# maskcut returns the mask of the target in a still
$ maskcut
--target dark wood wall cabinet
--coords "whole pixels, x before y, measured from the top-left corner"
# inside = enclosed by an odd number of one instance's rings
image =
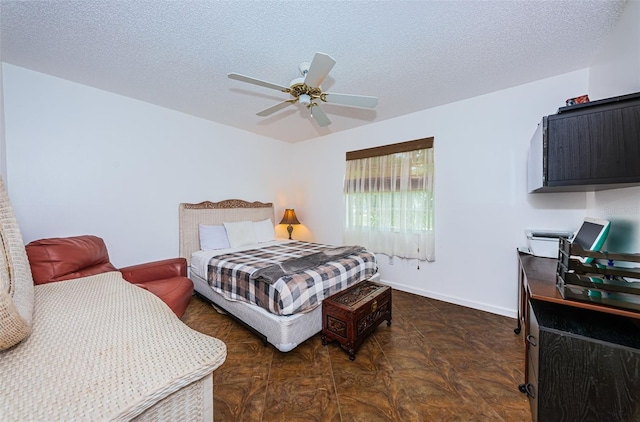
[[[640,421],[640,318],[640,313],[598,305],[600,304],[566,300],[558,293],[555,283],[557,260],[519,254],[520,268],[520,301],[517,334],[524,328],[525,355],[525,381],[518,388],[529,397],[533,421],[551,422],[560,421],[629,421]]]
[[[623,96],[560,108],[557,114],[544,117],[531,141],[528,163],[528,192],[589,191],[640,185],[640,92]]]

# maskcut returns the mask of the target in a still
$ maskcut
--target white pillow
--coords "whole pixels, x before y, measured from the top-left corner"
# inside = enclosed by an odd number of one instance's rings
[[[273,224],[270,218],[265,219],[265,220],[257,222],[253,222],[253,226],[255,233],[256,238],[258,243],[262,243],[269,242],[275,240],[275,232]]]
[[[226,230],[230,245],[233,248],[247,245],[258,244],[253,226],[253,222],[249,221],[242,221],[240,222],[230,222],[232,223],[225,222],[223,223]]]
[[[199,224],[200,250],[208,250],[225,249],[230,248],[230,245],[225,227],[221,225],[216,225],[212,226]]]

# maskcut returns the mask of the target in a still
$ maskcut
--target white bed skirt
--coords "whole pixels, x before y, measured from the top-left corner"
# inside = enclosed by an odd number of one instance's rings
[[[303,342],[318,333],[322,330],[322,306],[318,306],[309,312],[305,313],[286,316],[281,316],[273,314],[260,307],[245,302],[228,300],[213,290],[206,281],[193,272],[190,277],[194,283],[194,290],[211,302],[230,313],[266,337],[267,341],[282,352],[289,352]],[[372,280],[379,278],[379,272],[369,279]]]

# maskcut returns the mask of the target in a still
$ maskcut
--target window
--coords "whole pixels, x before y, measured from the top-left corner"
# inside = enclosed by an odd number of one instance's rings
[[[434,174],[433,137],[357,151],[348,152],[344,185],[345,221],[344,239],[346,244],[358,244],[366,247],[373,252],[394,256],[432,261],[435,259],[433,172]]]

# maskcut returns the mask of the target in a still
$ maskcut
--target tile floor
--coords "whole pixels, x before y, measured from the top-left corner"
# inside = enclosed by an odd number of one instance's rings
[[[531,421],[528,399],[516,388],[524,379],[524,347],[521,337],[514,334],[516,320],[394,290],[392,326],[382,323],[357,352],[355,361],[350,361],[347,354],[334,342],[322,347],[319,333],[288,353],[281,353],[271,345],[265,347],[257,337],[225,315],[220,314],[198,297],[193,298],[182,320],[192,328],[221,339],[227,344],[228,355],[224,364],[214,372],[214,421],[220,421],[479,421]]]

